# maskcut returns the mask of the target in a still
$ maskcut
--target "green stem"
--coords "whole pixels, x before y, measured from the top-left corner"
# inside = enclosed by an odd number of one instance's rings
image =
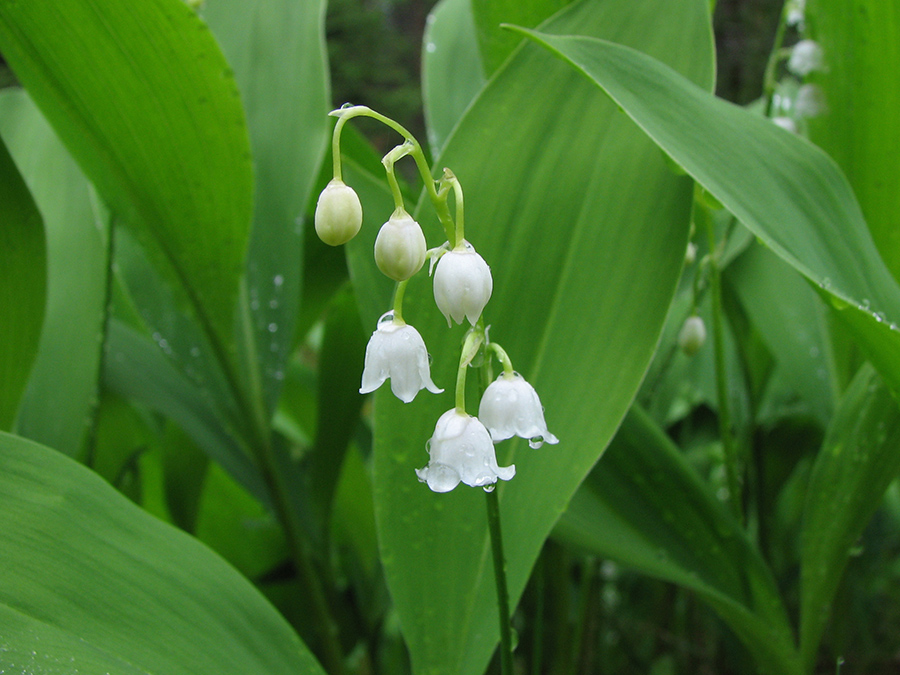
[[[491,342],[486,346],[494,351],[503,368],[506,375],[512,375],[514,371],[511,361],[507,353],[499,344]]]
[[[403,136],[412,145],[408,155],[413,157],[424,183],[425,188],[449,242],[454,239],[455,227],[447,202],[446,193],[442,196],[438,194],[432,172],[421,146],[412,134],[400,124],[389,118],[365,106],[352,106],[332,111],[330,114],[339,118],[338,124],[359,116],[369,117],[381,122]]]
[[[297,511],[290,501],[290,487],[286,482],[284,473],[279,468],[272,437],[261,395],[250,396],[240,382],[229,361],[224,361],[223,367],[240,410],[248,424],[246,429],[247,439],[252,455],[271,496],[276,517],[282,525],[300,585],[308,590],[312,603],[311,611],[315,618],[313,625],[317,627],[321,641],[323,664],[331,675],[343,675],[346,671],[337,625],[331,613],[324,589],[313,564],[311,554],[304,530]],[[248,331],[251,324],[249,313],[249,303],[246,298],[246,286],[242,284],[241,293],[242,323]],[[253,378],[252,389],[256,392],[260,387],[258,378]],[[252,335],[247,338],[252,345]]]
[[[384,156],[382,163],[386,169],[387,180],[391,190],[395,205],[396,210],[404,210],[404,203],[402,193],[394,171],[394,165],[396,161],[410,153],[411,146],[409,142],[405,141],[404,143],[396,147]]]
[[[719,265],[719,251],[716,244],[714,226],[711,216],[706,208],[695,202],[695,219],[702,220],[706,228],[709,251],[709,278],[712,310],[713,328],[712,332],[714,347],[719,429],[722,440],[726,474],[731,503],[738,522],[743,523],[743,515],[741,489],[738,474],[738,458],[733,436],[724,347],[724,327],[721,292],[721,279]]]
[[[472,360],[477,353],[484,340],[484,334],[483,330],[476,326],[467,333],[462,347],[457,377],[455,396],[455,405],[457,412],[466,415],[465,394],[467,370]]]
[[[394,323],[405,323],[402,316],[402,305],[408,280],[403,280],[405,281],[398,282],[395,290],[393,306]]]
[[[454,239],[450,241],[451,249],[455,248],[460,245],[464,238],[464,201],[462,188],[460,183],[453,173],[449,169],[445,168],[444,173],[440,181],[442,185],[451,185],[454,192],[455,202],[455,212],[456,222],[454,235]],[[439,190],[440,195],[443,190]]]
[[[493,563],[497,593],[498,612],[500,628],[500,649],[501,671],[502,675],[512,675],[513,671],[512,656],[512,641],[510,621],[509,598],[507,586],[500,517],[498,490],[486,491],[487,515],[491,540]]]
[[[775,75],[778,62],[783,59],[784,55],[781,48],[783,43],[787,27],[786,16],[787,7],[788,3],[785,3],[776,31],[771,51],[765,68],[763,85],[765,101],[765,117],[772,117],[772,106],[774,93],[777,82]]]

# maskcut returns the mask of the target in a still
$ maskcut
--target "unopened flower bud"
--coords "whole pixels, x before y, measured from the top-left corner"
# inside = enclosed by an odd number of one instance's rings
[[[685,260],[684,262],[685,266],[689,266],[693,264],[696,260],[697,250],[697,245],[693,242],[688,242],[685,253]]]
[[[315,229],[320,239],[328,245],[337,246],[350,241],[359,231],[362,221],[362,209],[360,201],[355,191],[339,179],[335,178],[329,182],[318,198],[315,214]]]
[[[701,317],[694,315],[686,320],[678,336],[678,344],[682,351],[688,356],[693,356],[702,346],[706,339],[706,330],[705,325]]]
[[[492,290],[492,279],[489,266],[468,242],[463,240],[460,245],[440,257],[434,275],[434,295],[437,306],[447,319],[449,326],[451,319],[460,324],[465,317],[474,326],[491,296]]]
[[[387,276],[397,282],[407,280],[420,270],[424,263],[426,252],[426,242],[420,226],[404,209],[397,209],[380,230],[375,242],[374,255],[377,266]]]

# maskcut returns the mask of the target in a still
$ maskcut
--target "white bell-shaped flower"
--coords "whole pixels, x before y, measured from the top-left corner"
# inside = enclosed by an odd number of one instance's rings
[[[417,330],[404,322],[395,320],[393,313],[389,312],[382,316],[367,345],[360,393],[365,394],[377,390],[389,377],[391,381],[391,391],[402,401],[409,404],[421,389],[426,388],[433,393],[440,393],[444,390],[439,388],[431,380],[428,354],[423,339]]]
[[[434,276],[433,288],[436,304],[450,324],[451,319],[460,325],[465,317],[474,326],[491,296],[492,290],[492,278],[489,266],[468,242],[464,240],[456,248],[443,254],[438,261]]]
[[[345,243],[352,239],[360,229],[362,221],[362,207],[358,196],[354,190],[339,179],[335,178],[329,182],[318,198],[314,219],[316,232],[321,240],[328,245],[337,246]]]
[[[374,255],[377,266],[388,277],[398,282],[407,280],[420,270],[424,263],[426,254],[426,241],[420,225],[403,209],[397,209],[379,231],[374,247]]]
[[[787,65],[788,70],[799,77],[804,77],[810,73],[816,71],[820,71],[824,69],[824,52],[821,46],[813,40],[805,39],[796,43],[791,50]]]
[[[433,492],[449,492],[461,482],[472,487],[492,486],[499,479],[508,481],[515,476],[515,466],[499,467],[490,433],[478,419],[453,409],[440,416],[428,445],[430,460],[425,468],[415,470],[419,480],[426,483]]]
[[[545,442],[551,444],[558,444],[558,438],[548,431],[541,402],[534,388],[517,373],[503,373],[487,387],[482,397],[479,408],[479,417],[489,431],[494,443],[516,436],[527,439],[531,448],[539,448]]]

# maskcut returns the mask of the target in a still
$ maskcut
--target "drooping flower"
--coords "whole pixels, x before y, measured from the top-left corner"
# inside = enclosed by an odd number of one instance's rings
[[[468,242],[464,240],[458,246],[442,255],[438,261],[434,276],[433,288],[436,304],[447,319],[449,326],[451,319],[460,325],[465,317],[474,326],[491,296],[492,290],[492,278],[489,266]]]
[[[479,417],[486,427],[495,443],[516,436],[527,439],[531,447],[538,448],[545,442],[551,444],[558,444],[558,438],[548,431],[541,402],[534,388],[517,373],[504,373],[488,386],[482,397],[479,408]]]
[[[795,102],[795,109],[797,116],[805,118],[812,118],[824,114],[827,110],[825,95],[822,89],[816,85],[810,84],[800,86],[797,92]]]
[[[377,390],[389,377],[391,381],[391,390],[401,401],[408,403],[412,401],[420,390],[424,388],[435,394],[444,392],[434,384],[431,378],[427,351],[423,339],[417,330],[404,322],[395,320],[393,313],[389,312],[382,316],[367,345],[360,393],[365,394]]]
[[[823,70],[824,66],[824,53],[820,45],[813,40],[805,39],[795,44],[792,49],[788,60],[787,67],[789,71],[800,77],[804,77],[812,72]]]
[[[420,226],[404,209],[397,209],[379,231],[374,247],[374,255],[377,266],[388,277],[398,282],[408,279],[420,270],[424,263],[426,252],[426,241]]]
[[[479,420],[453,408],[439,418],[433,435],[428,444],[430,460],[425,468],[415,470],[419,480],[426,483],[433,492],[447,492],[455,488],[460,482],[473,487],[483,487],[495,484],[498,479],[508,481],[515,476],[515,466],[499,467],[490,433]]]
[[[681,329],[678,336],[678,344],[682,351],[688,356],[693,356],[702,346],[705,342],[707,333],[705,325],[702,318],[694,314],[686,320]]]
[[[362,221],[362,209],[360,201],[355,191],[341,180],[336,178],[330,181],[318,198],[315,214],[315,228],[318,235],[323,242],[332,246],[338,246],[351,240],[359,232]]]
[[[796,123],[792,118],[785,116],[778,116],[771,118],[772,122],[778,126],[792,133],[797,133],[797,127]]]

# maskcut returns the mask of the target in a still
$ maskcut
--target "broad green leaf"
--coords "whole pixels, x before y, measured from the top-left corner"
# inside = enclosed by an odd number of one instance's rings
[[[239,339],[243,341],[245,376],[270,413],[281,389],[286,359],[292,350],[303,276],[304,210],[324,153],[330,121],[327,115],[329,96],[324,43],[324,2],[320,0],[297,2],[290,0],[211,0],[203,6],[203,14],[233,68],[246,111],[255,171],[254,213],[246,267],[246,292],[241,297]]]
[[[5,144],[0,140],[0,244],[0,358],[0,430],[11,430],[37,353],[37,347],[44,319],[46,296],[47,253],[43,222],[34,201]]]
[[[108,352],[104,365],[104,382],[114,391],[124,397],[142,404],[172,419],[213,459],[220,463],[238,482],[259,499],[268,505],[268,492],[258,471],[228,426],[219,414],[205,389],[192,382],[176,368],[157,345],[117,320],[111,320],[107,339]]]
[[[303,459],[303,483],[301,491],[307,501],[314,522],[321,531],[314,533],[321,539],[328,532],[332,503],[346,452],[359,424],[363,398],[359,393],[366,345],[366,339],[361,324],[355,296],[348,287],[336,295],[328,308],[324,322],[321,348],[319,352],[318,387],[318,412],[315,441]]]
[[[427,128],[428,142],[433,157],[438,157],[453,128],[485,82],[474,23],[471,0],[441,0],[429,14],[423,38],[422,69],[422,91],[424,112]]]
[[[580,481],[603,450],[630,403],[653,352],[680,272],[687,238],[692,183],[668,170],[661,154],[589,84],[528,46],[504,66],[467,111],[436,166],[452,168],[465,190],[466,237],[492,266],[495,293],[484,315],[492,337],[508,350],[515,366],[540,392],[551,430],[560,437],[560,445],[533,451],[513,442],[498,445],[501,465],[517,462],[517,477],[499,488],[512,600],[517,600],[544,541]],[[433,380],[448,391],[438,397],[423,391],[409,406],[397,402],[385,387],[375,398],[375,496],[382,560],[416,673],[482,673],[497,639],[495,596],[483,496],[464,485],[445,495],[435,495],[417,481],[413,470],[428,463],[425,444],[439,415],[453,406],[452,389],[464,327],[449,329],[434,305],[429,281],[423,272],[409,282],[403,316],[421,332],[433,357]],[[551,23],[551,30],[578,30],[615,37],[672,60],[675,66],[708,87],[712,78],[711,38],[704,3],[640,1],[575,4]],[[375,274],[370,247],[375,231],[365,232],[349,246],[354,283]],[[386,297],[372,284],[356,284],[367,328],[373,328],[378,311],[388,309]],[[444,242],[436,220],[425,203],[416,211],[432,247]],[[633,21],[634,14],[653,18],[646,24]],[[654,275],[635,274],[637,269],[654,269]],[[694,48],[679,49],[683,39]]]
[[[799,275],[771,252],[759,245],[753,245],[727,269],[726,275],[752,322],[802,402],[824,427],[830,418],[837,392],[830,374],[825,312],[815,293]]]
[[[841,166],[856,194],[875,243],[894,278],[900,281],[900,230],[897,226],[896,215],[900,210],[900,192],[894,188],[900,181],[900,127],[895,122],[895,114],[900,104],[900,84],[895,67],[900,61],[900,3],[877,0],[810,0],[807,9],[808,21],[814,36],[824,50],[827,69],[813,76],[812,81],[821,88],[826,108],[822,115],[809,120],[810,137]]]
[[[225,672],[315,674],[323,672],[296,634],[250,583],[199,542],[142,511],[90,471],[53,450],[14,436],[0,433],[0,522],[4,565],[0,568],[1,666],[7,670],[17,666],[27,672],[218,674]]]
[[[502,30],[500,26],[505,22],[534,28],[573,0],[472,0],[471,4],[477,30],[477,36],[485,74],[491,76],[509,56],[521,40],[520,36]]]
[[[557,538],[583,547],[597,555],[613,559],[655,577],[695,590],[714,607],[746,645],[762,672],[798,673],[799,665],[793,645],[793,634],[774,580],[760,553],[684,458],[680,451],[639,406],[632,407],[606,453],[574,496],[553,533]]]
[[[224,361],[230,344],[238,282],[243,269],[251,215],[252,181],[247,131],[233,76],[209,30],[186,4],[177,0],[161,0],[124,4],[110,0],[61,0],[52,4],[7,2],[0,6],[0,51],[114,213],[160,251],[159,258],[171,266],[190,299],[193,310]]]
[[[900,471],[900,409],[880,376],[869,366],[861,368],[840,402],[812,471],[808,487],[804,519],[801,577],[801,650],[807,671],[812,671],[820,639],[830,616],[830,608],[854,544],[880,503],[885,491]]]
[[[74,457],[79,455],[86,432],[92,421],[92,409],[96,401],[106,303],[108,264],[108,222],[100,217],[95,193],[51,128],[24,91],[8,89],[0,93],[0,128],[20,166],[44,217],[47,239],[47,309],[35,364],[17,421],[17,433]]]
[[[818,148],[753,113],[716,98],[656,60],[626,46],[591,38],[542,34],[522,28],[523,32],[558,54],[605,91],[637,123],[639,127],[772,250],[820,288],[894,390],[900,392],[900,289],[881,259],[848,183],[834,162]]]

